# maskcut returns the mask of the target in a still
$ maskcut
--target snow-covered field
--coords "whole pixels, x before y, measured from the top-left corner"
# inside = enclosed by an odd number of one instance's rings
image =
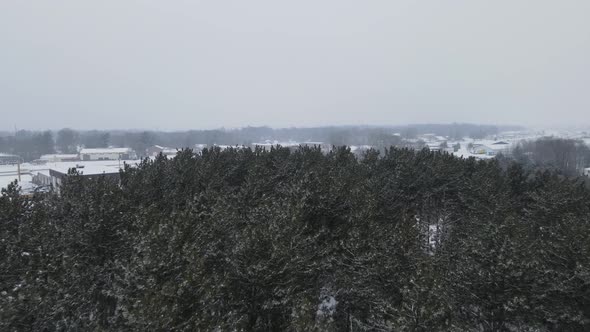
[[[8,187],[8,185],[12,182],[16,180],[18,180],[18,176],[15,172],[14,174],[0,174],[0,189]],[[32,176],[27,174],[28,175],[21,175],[21,183],[18,184],[22,187],[23,191],[24,190],[32,189],[34,185],[32,184],[31,179],[32,181]]]

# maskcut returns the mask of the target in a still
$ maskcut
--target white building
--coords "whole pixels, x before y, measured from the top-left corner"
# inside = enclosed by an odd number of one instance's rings
[[[496,150],[488,146],[487,145],[474,143],[470,149],[470,153],[477,155],[483,155],[492,156],[496,155]]]
[[[584,171],[584,175],[586,176],[590,176],[590,168],[586,168]]]
[[[11,154],[4,153],[0,153],[0,165],[10,165],[17,164],[20,162],[22,162],[22,158],[19,156]]]
[[[104,160],[105,161],[89,161],[67,162],[62,162],[52,163],[47,166],[32,166],[30,172],[32,175],[32,184],[41,187],[47,187],[51,186],[58,191],[69,170],[76,169],[80,175],[86,178],[93,178],[101,176],[112,179],[119,180],[119,171],[125,167],[125,163],[131,167],[135,167],[139,161],[129,163],[129,161],[124,162]]]
[[[148,156],[155,157],[159,155],[160,153],[166,156],[173,157],[177,155],[178,151],[177,149],[173,148],[165,147],[157,145],[148,148],[147,151]]]
[[[84,161],[105,160],[131,160],[136,158],[135,152],[129,148],[98,148],[94,149],[82,149],[80,152],[80,159]]]
[[[41,155],[40,160],[48,162],[59,162],[76,161],[80,160],[78,154],[49,154],[45,155]]]
[[[448,145],[448,143],[446,147],[442,147],[445,145],[442,143],[427,143],[426,146],[430,151],[435,151],[446,152],[450,153],[454,152],[453,147]]]
[[[274,140],[275,141],[265,140],[267,141],[256,143],[252,143],[252,148],[254,149],[257,147],[267,150],[269,150],[273,147],[280,146],[284,148],[289,148],[293,150],[299,147],[299,143],[293,141],[281,142]]]
[[[511,151],[512,144],[509,143],[504,141],[498,141],[488,146],[495,151],[494,155],[500,154],[500,153],[504,155],[508,155],[512,152]]]

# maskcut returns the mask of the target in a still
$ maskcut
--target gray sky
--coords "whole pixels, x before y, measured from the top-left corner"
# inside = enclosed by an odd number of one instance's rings
[[[234,127],[250,125],[303,126],[353,124],[386,124],[463,122],[538,125],[561,124],[590,124],[590,0],[504,0],[492,1],[462,0],[434,1],[356,0],[299,0],[295,1],[259,0],[162,1],[158,0],[54,0],[48,1],[0,0],[0,130],[18,128],[118,128],[171,129]]]

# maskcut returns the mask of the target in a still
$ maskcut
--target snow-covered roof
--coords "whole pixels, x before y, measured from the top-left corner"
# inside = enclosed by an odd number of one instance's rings
[[[472,149],[478,149],[493,150],[497,150],[498,148],[498,146],[497,145],[495,149],[493,148],[492,148],[490,144],[474,143],[473,144]],[[505,147],[503,146],[499,146],[503,149]]]
[[[45,154],[47,155],[43,155],[39,158],[42,160],[61,159],[71,159],[78,158],[78,155],[76,154]]]
[[[252,143],[253,146],[270,147],[273,146],[277,145],[276,144],[269,142],[265,142],[263,143]]]
[[[52,163],[47,166],[42,166],[35,168],[38,170],[30,169],[33,174],[49,169],[65,174],[72,168],[76,168],[81,173],[85,175],[89,175],[108,174],[117,173],[123,168],[125,164],[132,165],[132,166],[136,165],[139,161],[133,162],[134,161],[128,162],[108,161],[78,161],[76,162],[59,162],[54,164]]]
[[[72,168],[79,166],[85,166],[82,168],[77,168],[79,172],[85,175],[93,175],[118,173],[120,168],[123,168],[125,164],[135,167],[141,160],[120,162],[109,160],[101,161],[77,161],[48,163],[44,165],[25,163],[21,165],[21,178],[22,182],[19,183],[23,190],[36,187],[31,182],[32,176],[40,173],[49,176],[49,169],[65,174]],[[0,188],[4,188],[11,182],[18,178],[17,167],[13,165],[0,165]]]
[[[19,157],[16,155],[5,153],[0,153],[0,157]]]
[[[21,180],[22,181],[17,184],[21,187],[22,191],[26,191],[29,190],[35,186],[31,183],[32,177],[30,174],[22,174],[21,176]],[[18,180],[18,176],[19,175],[16,174],[12,175],[4,175],[0,176],[0,189],[8,187],[8,185],[16,180]]]
[[[498,145],[489,145],[489,147],[490,149],[498,151],[499,150],[506,150],[511,146],[509,145],[505,145],[502,144]]]
[[[80,151],[80,154],[103,154],[116,153],[121,154],[130,153],[132,150],[129,148],[85,148]]]
[[[222,150],[231,149],[229,148],[237,149],[241,149],[246,148],[242,145],[219,145],[215,144],[214,147],[217,147],[221,149]]]
[[[296,147],[300,145],[300,143],[292,141],[283,142],[266,140],[267,141],[262,142],[252,143],[253,146],[267,147],[271,147],[279,145],[282,147]]]
[[[371,145],[362,145],[358,146],[354,145],[350,145],[349,147],[352,152],[365,150],[369,150],[373,148]]]

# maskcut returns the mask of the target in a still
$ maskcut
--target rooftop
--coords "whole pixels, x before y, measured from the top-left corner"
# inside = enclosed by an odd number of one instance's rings
[[[43,155],[39,158],[42,160],[54,159],[59,158],[77,158],[78,156],[78,154],[45,154],[47,155]]]
[[[76,168],[81,174],[86,175],[94,175],[103,174],[118,173],[124,166],[126,162],[110,161],[89,161],[85,162],[80,161],[76,162],[68,162],[50,163],[44,167],[32,168],[31,172],[36,175],[36,171],[41,171],[50,169],[61,173],[66,174],[69,169]],[[131,162],[130,165],[133,165],[137,162]]]
[[[80,154],[101,154],[118,153],[122,154],[129,153],[132,151],[130,148],[85,148],[80,151]]]

